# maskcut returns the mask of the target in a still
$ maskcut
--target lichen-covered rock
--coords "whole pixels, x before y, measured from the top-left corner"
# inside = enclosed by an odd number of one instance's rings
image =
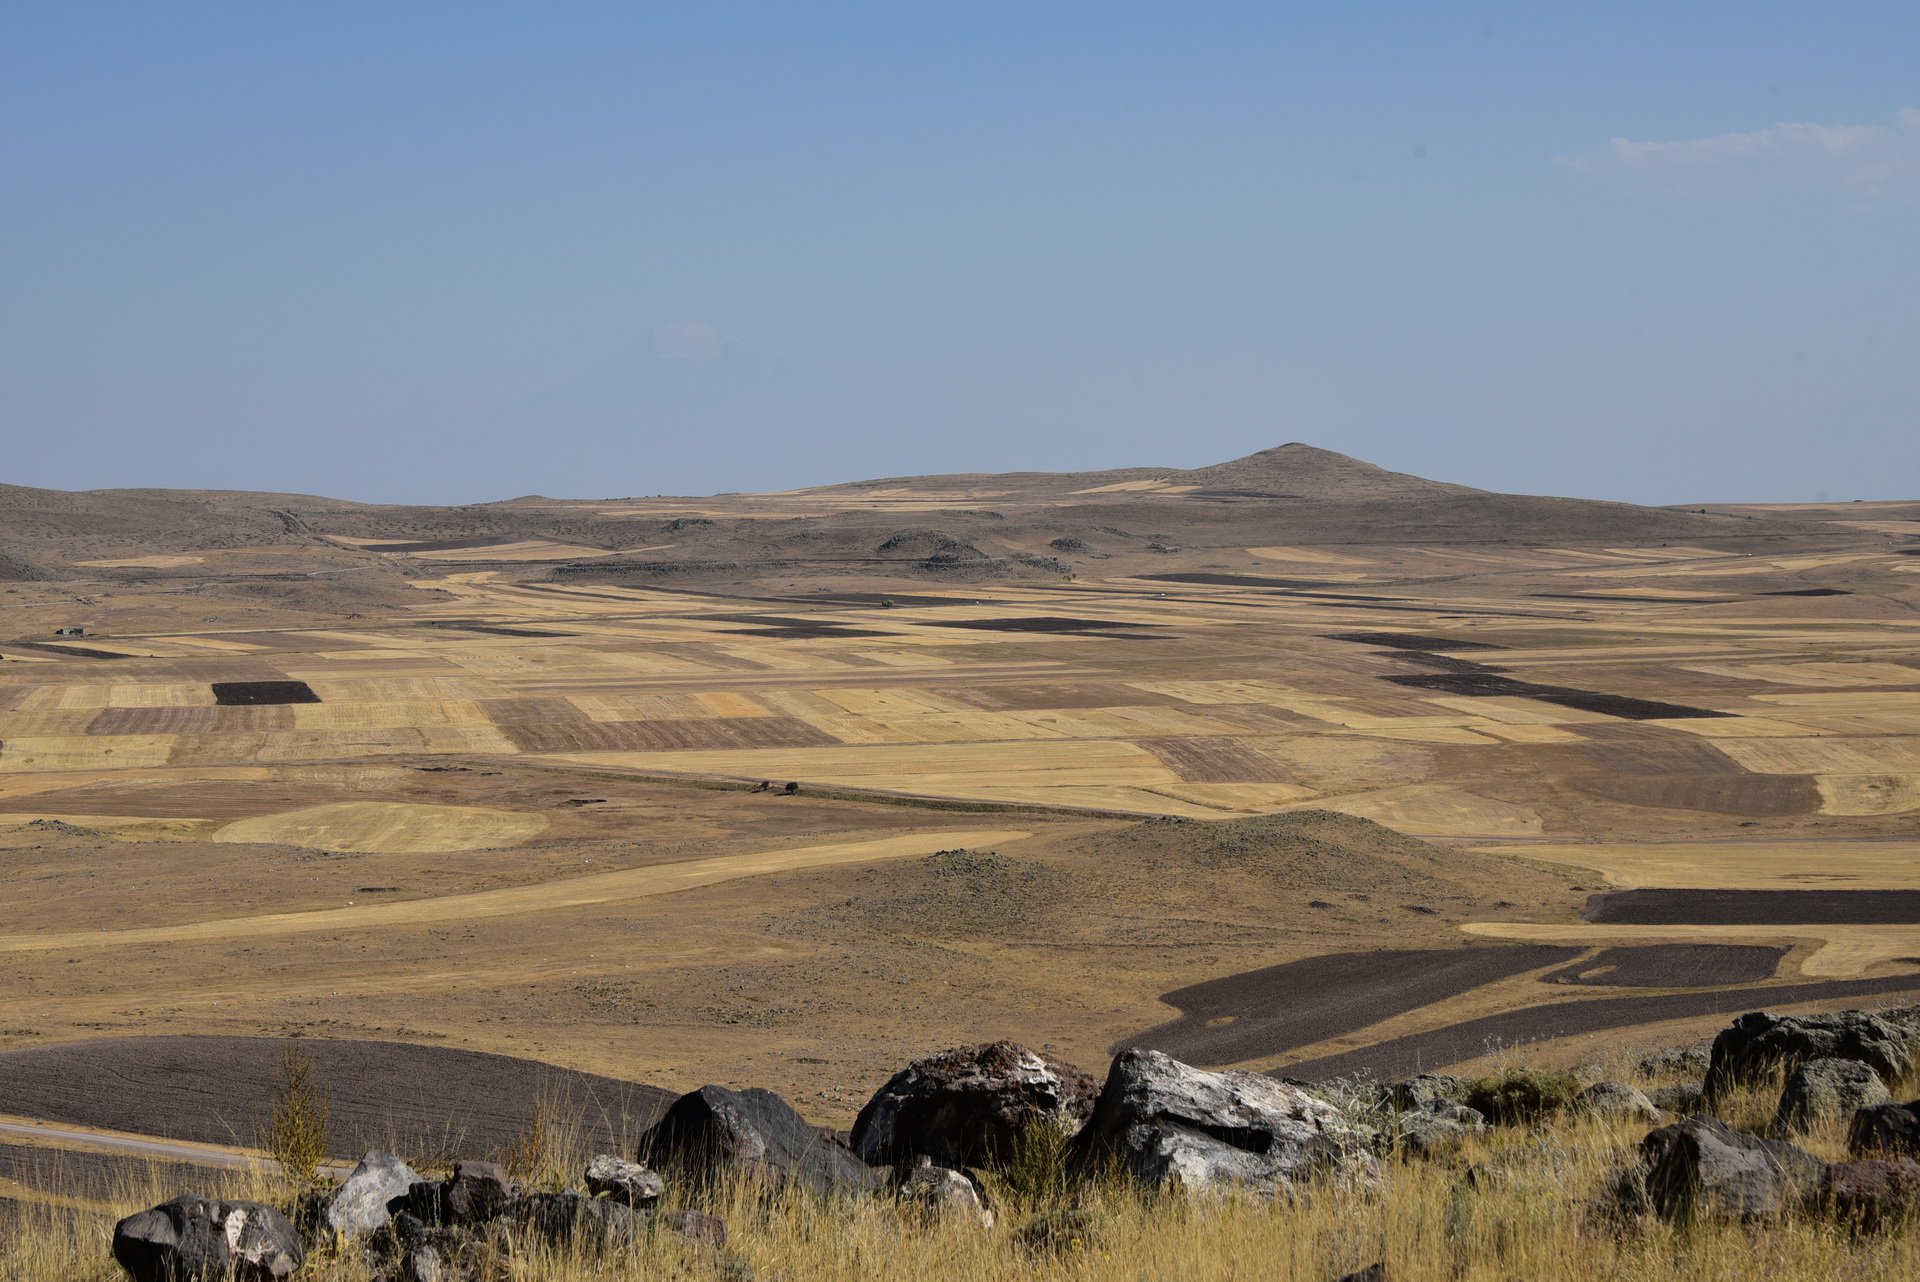
[[[664,1181],[658,1173],[645,1166],[610,1155],[603,1154],[593,1157],[583,1173],[588,1193],[640,1210],[650,1209],[664,1193]]]
[[[830,1135],[811,1127],[782,1097],[760,1088],[738,1091],[710,1084],[679,1098],[640,1140],[640,1160],[701,1182],[736,1173],[764,1180],[776,1188],[796,1188],[819,1194],[877,1192],[882,1178]]]
[[[1714,1038],[1709,1069],[1704,1084],[1708,1101],[1717,1100],[1734,1087],[1760,1082],[1779,1069],[1791,1072],[1807,1060],[1842,1059],[1868,1064],[1886,1083],[1897,1082],[1913,1070],[1912,1050],[1905,1029],[1867,1012],[1851,1010],[1827,1014],[1794,1016],[1755,1012],[1742,1015]]]
[[[1468,1078],[1445,1074],[1421,1074],[1414,1077],[1386,1085],[1381,1091],[1381,1106],[1391,1111],[1402,1112],[1428,1108],[1436,1102],[1459,1102],[1472,1084]]]
[[[370,1233],[389,1221],[389,1204],[405,1196],[412,1185],[421,1179],[401,1158],[389,1153],[370,1150],[346,1178],[327,1204],[322,1217],[326,1226],[336,1233],[356,1236]]]
[[[684,1208],[663,1213],[658,1218],[658,1222],[688,1241],[720,1249],[726,1246],[728,1234],[725,1222],[717,1217],[691,1208]]]
[[[1650,1125],[1658,1120],[1659,1110],[1645,1094],[1631,1085],[1613,1082],[1597,1082],[1581,1090],[1574,1100],[1575,1109],[1599,1116],[1623,1119]]]
[[[1209,1072],[1185,1065],[1161,1052],[1132,1048],[1116,1056],[1088,1124],[1075,1144],[1082,1156],[1096,1160],[1114,1158],[1135,1177],[1155,1186],[1176,1186],[1192,1191],[1232,1186],[1264,1194],[1287,1193],[1299,1182],[1319,1177],[1371,1181],[1378,1173],[1370,1148],[1374,1134],[1324,1102],[1276,1079],[1242,1071]]]
[[[1650,1210],[1665,1220],[1684,1221],[1701,1218],[1732,1219],[1767,1219],[1801,1208],[1817,1187],[1828,1164],[1788,1143],[1744,1134],[1713,1118],[1694,1118],[1650,1132],[1641,1142],[1642,1187]]]
[[[293,1225],[275,1208],[257,1202],[228,1202],[185,1195],[118,1221],[113,1237],[112,1254],[134,1282],[270,1282],[290,1276],[305,1260],[305,1249]]]
[[[1906,1104],[1884,1103],[1859,1109],[1851,1120],[1848,1138],[1849,1153],[1854,1156],[1920,1157],[1920,1099]]]
[[[1781,1135],[1804,1133],[1821,1120],[1853,1115],[1857,1110],[1891,1102],[1891,1097],[1883,1081],[1870,1065],[1852,1060],[1821,1058],[1804,1061],[1795,1069],[1784,1084],[1776,1112],[1775,1131]]]
[[[948,1050],[913,1062],[887,1082],[862,1109],[851,1132],[850,1147],[865,1163],[907,1170],[921,1155],[944,1167],[987,1166],[1009,1159],[1022,1136],[1033,1126],[1047,1125],[1069,1134],[1078,1130],[1090,1114],[1100,1086],[1084,1071],[1007,1040]]]

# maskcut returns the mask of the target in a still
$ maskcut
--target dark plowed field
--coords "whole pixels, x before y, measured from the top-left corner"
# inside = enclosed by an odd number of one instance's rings
[[[1542,983],[1570,984],[1613,987],[1680,988],[1755,983],[1772,978],[1786,947],[1707,944],[1665,944],[1608,948],[1589,959],[1541,976]]]
[[[1750,890],[1728,889],[1635,889],[1599,893],[1590,897],[1582,915],[1586,921],[1603,924],[1661,925],[1676,924],[1745,925],[1796,924],[1920,924],[1920,890]]]
[[[158,1161],[142,1157],[55,1149],[38,1146],[0,1142],[0,1181],[11,1181],[30,1189],[97,1200],[110,1200],[120,1188],[143,1187],[152,1179],[164,1187],[187,1189],[205,1183],[209,1168],[182,1162]]]
[[[1515,945],[1329,954],[1208,981],[1165,994],[1162,1000],[1184,1011],[1180,1018],[1118,1043],[1161,1050],[1193,1064],[1218,1065],[1268,1057],[1364,1028],[1396,1015],[1449,998],[1491,982],[1577,957],[1582,949],[1539,945]]]
[[[1143,738],[1137,742],[1185,780],[1193,782],[1286,782],[1289,773],[1276,762],[1237,739],[1226,737]]]
[[[1503,648],[1491,643],[1411,633],[1361,631],[1327,634],[1326,639],[1359,644],[1371,645],[1393,650],[1420,651],[1478,651],[1495,650]]]
[[[1883,978],[1789,985],[1769,985],[1651,997],[1623,997],[1546,1004],[1489,1016],[1339,1054],[1289,1064],[1273,1071],[1275,1076],[1317,1080],[1360,1073],[1389,1078],[1444,1068],[1505,1047],[1687,1017],[1726,1015],[1813,1001],[1836,1001],[1891,994],[1920,994],[1920,972]]]
[[[224,706],[307,704],[321,702],[305,681],[289,680],[218,681],[212,683],[212,690],[217,704]]]
[[[75,1125],[212,1144],[252,1144],[270,1110],[286,1049],[294,1045],[313,1063],[315,1081],[331,1095],[332,1151],[343,1156],[390,1145],[412,1154],[451,1151],[477,1156],[500,1151],[525,1129],[539,1099],[564,1100],[579,1110],[597,1145],[617,1145],[650,1122],[673,1097],[655,1088],[506,1056],[392,1042],[266,1038],[164,1036],[119,1038],[0,1052],[0,1113]]]
[[[1669,775],[1641,774],[1575,780],[1575,786],[1585,794],[1630,806],[1687,810],[1747,817],[1777,817],[1815,813],[1821,804],[1821,794],[1811,775],[1718,774],[1694,775],[1678,773]]]
[[[578,721],[542,724],[512,723],[500,727],[520,750],[531,752],[704,750],[827,746],[839,741],[804,721],[788,717],[733,717],[670,721]]]
[[[932,626],[957,629],[1017,633],[1068,634],[1115,632],[1148,628],[1155,625],[1063,616],[1029,616],[991,619],[975,619],[930,621]]]

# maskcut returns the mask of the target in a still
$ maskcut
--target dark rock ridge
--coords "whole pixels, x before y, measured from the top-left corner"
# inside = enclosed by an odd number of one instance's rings
[[[796,1188],[820,1194],[872,1192],[880,1186],[880,1177],[832,1136],[811,1126],[780,1096],[760,1088],[738,1091],[710,1084],[679,1098],[640,1141],[640,1158],[667,1172],[705,1183],[736,1173],[762,1179],[779,1188]]]

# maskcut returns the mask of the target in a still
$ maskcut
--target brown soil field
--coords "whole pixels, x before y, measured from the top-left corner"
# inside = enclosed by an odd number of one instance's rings
[[[1791,985],[1771,985],[1659,996],[1605,998],[1527,1007],[1382,1042],[1353,1051],[1289,1063],[1273,1071],[1275,1075],[1313,1080],[1363,1073],[1386,1079],[1450,1067],[1527,1045],[1679,1019],[1709,1016],[1720,1022],[1737,1013],[1759,1009],[1775,1010],[1812,1002],[1861,1004],[1864,999],[1920,994],[1920,972],[1875,979]]]
[[[1186,1061],[1203,1065],[1221,1065],[1268,1058],[1366,1027],[1406,1011],[1445,1000],[1494,980],[1552,965],[1577,955],[1579,950],[1537,945],[1327,954],[1199,984],[1164,994],[1161,1000],[1183,1011],[1182,1018],[1123,1040],[1115,1047],[1142,1046],[1164,1051]]]
[[[1920,924],[1920,889],[1840,890],[1635,889],[1612,891],[1593,896],[1581,917],[1596,924],[1701,925],[1818,924],[1863,925]]]
[[[295,1049],[311,1066],[315,1085],[328,1096],[333,1149],[343,1155],[391,1145],[407,1152],[495,1155],[526,1131],[537,1102],[568,1103],[592,1131],[594,1142],[620,1151],[665,1108],[672,1094],[633,1082],[564,1070],[537,1061],[429,1045],[315,1038],[161,1036],[117,1038],[0,1052],[0,1114],[27,1116],[79,1127],[222,1145],[254,1146],[269,1117],[286,1053]]]
[[[1772,978],[1788,948],[1715,944],[1669,944],[1607,948],[1580,962],[1542,976],[1540,982],[1612,987],[1675,988],[1757,983]]]
[[[1450,1050],[1552,1028],[1574,1004],[1623,1039],[1646,1020],[1701,1035],[1741,1002],[1860,1000],[1920,955],[1920,920],[1904,909],[1727,908],[1711,891],[1919,891],[1912,843],[1920,799],[1920,580],[1905,546],[1845,505],[1681,511],[1481,493],[1290,445],[1211,469],[900,479],[777,494],[399,508],[291,496],[0,490],[0,543],[37,574],[0,584],[0,938],[0,1054],[102,1038],[287,1035],[500,1053],[677,1090],[709,1080],[780,1088],[824,1121],[843,1120],[904,1058],[956,1042],[1011,1035],[1097,1066],[1117,1039],[1177,1027],[1193,1055],[1258,1065],[1438,1037]],[[1666,890],[1664,916],[1581,920],[1592,894]],[[1450,959],[1396,987],[1380,950]],[[1577,984],[1585,1002],[1542,1003],[1538,972]],[[1548,957],[1514,974],[1480,957]]]

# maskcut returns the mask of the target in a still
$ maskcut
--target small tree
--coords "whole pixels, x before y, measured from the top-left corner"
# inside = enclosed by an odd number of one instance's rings
[[[785,786],[783,790],[785,795],[797,795],[800,791],[800,786],[798,782],[793,781],[789,781]]]
[[[326,1156],[330,1119],[330,1099],[314,1082],[311,1061],[295,1046],[288,1047],[283,1058],[280,1078],[263,1147],[290,1180],[311,1185],[317,1179],[318,1168]]]

